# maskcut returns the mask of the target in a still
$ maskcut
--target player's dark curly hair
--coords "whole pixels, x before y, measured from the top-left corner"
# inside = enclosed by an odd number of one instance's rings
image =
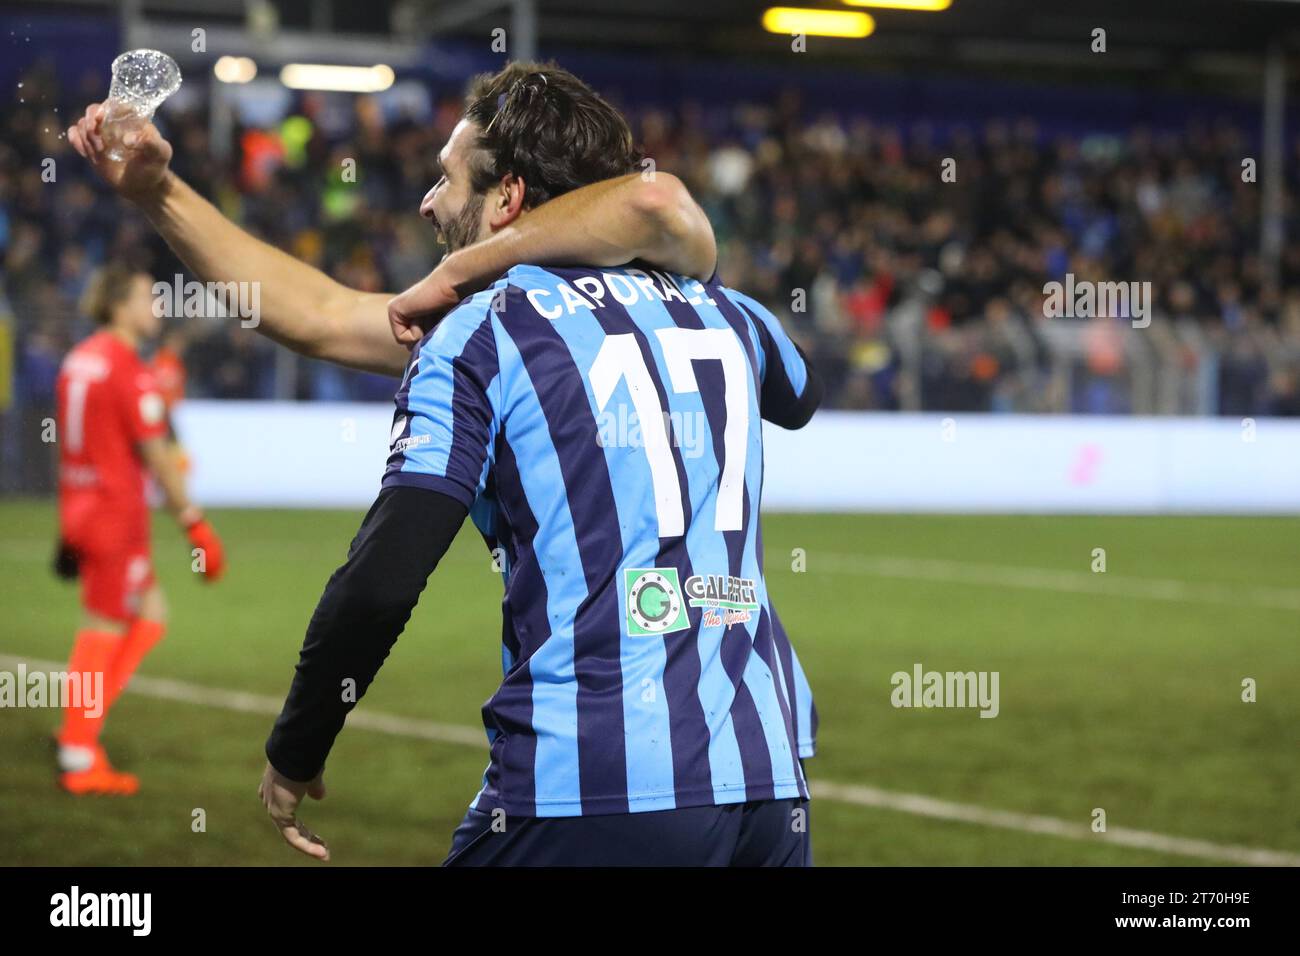
[[[635,147],[630,127],[621,113],[573,74],[553,63],[513,62],[495,74],[481,74],[470,81],[465,102],[465,117],[479,126],[481,152],[471,164],[473,191],[483,193],[508,173],[520,177],[526,185],[524,204],[531,208],[581,186],[638,170],[644,155]]]

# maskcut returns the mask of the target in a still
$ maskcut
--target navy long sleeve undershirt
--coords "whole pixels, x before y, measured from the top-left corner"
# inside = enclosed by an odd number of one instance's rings
[[[346,716],[365,693],[409,619],[428,578],[445,553],[468,514],[464,505],[439,492],[416,487],[385,487],[371,507],[351,545],[347,560],[331,577],[310,621],[289,694],[265,746],[266,756],[275,769],[293,781],[310,781],[320,772]],[[345,693],[351,686],[344,682],[354,680],[355,693]]]

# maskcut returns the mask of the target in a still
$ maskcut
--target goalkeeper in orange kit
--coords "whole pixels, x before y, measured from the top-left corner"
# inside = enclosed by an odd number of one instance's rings
[[[64,360],[57,381],[60,529],[56,568],[61,577],[80,577],[83,614],[67,670],[103,688],[95,707],[71,700],[57,735],[60,786],[74,794],[132,794],[139,788],[136,776],[113,769],[99,740],[106,714],[140,663],[166,632],[166,607],[151,561],[146,475],[152,475],[161,490],[167,508],[186,533],[194,552],[194,566],[210,581],[221,577],[225,562],[221,542],[196,505],[189,500],[174,451],[167,441],[166,406],[153,372],[137,353],[142,344],[158,333],[160,320],[153,314],[150,276],[125,266],[111,264],[95,277],[84,305],[101,329],[77,345]]]

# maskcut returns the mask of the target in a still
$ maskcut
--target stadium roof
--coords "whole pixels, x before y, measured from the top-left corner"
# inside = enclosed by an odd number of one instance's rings
[[[950,8],[941,12],[870,9],[877,25],[874,34],[863,40],[817,40],[817,58],[855,61],[890,69],[912,65],[949,66],[1014,65],[1027,70],[1097,72],[1135,71],[1152,75],[1254,73],[1268,45],[1275,41],[1291,54],[1300,53],[1300,0],[953,0]],[[593,47],[653,47],[665,52],[718,53],[746,56],[777,56],[789,54],[789,38],[765,33],[760,24],[763,10],[772,5],[807,6],[851,11],[841,0],[634,0],[534,0],[537,35],[543,49],[578,45]],[[325,30],[343,34],[393,35],[407,41],[436,37],[483,37],[495,26],[511,26],[510,0],[168,0],[56,0],[67,8],[110,9],[123,16],[179,25],[201,17],[210,25],[238,26],[269,14],[281,31]],[[1106,28],[1108,53],[1103,59],[1088,49],[1093,28]]]
[[[1300,3],[1293,0],[1002,0],[953,0],[950,9],[936,13],[882,9],[868,10],[878,25],[873,37],[845,44],[935,56],[963,52],[971,43],[993,44],[1019,42],[1075,46],[1097,26],[1105,27],[1114,46],[1165,51],[1189,50],[1260,51],[1271,38],[1287,37],[1300,50]],[[581,39],[588,42],[673,43],[694,47],[721,44],[759,48],[773,45],[759,27],[762,10],[775,5],[853,9],[833,0],[770,0],[615,0],[538,0],[542,39]],[[420,5],[434,15],[461,5],[441,0],[421,0]]]

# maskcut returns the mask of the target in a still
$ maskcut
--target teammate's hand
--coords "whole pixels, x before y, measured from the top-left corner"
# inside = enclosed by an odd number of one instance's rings
[[[186,533],[192,547],[202,551],[203,559],[203,574],[206,580],[216,582],[224,573],[225,565],[224,549],[221,541],[212,527],[206,520],[200,519],[186,526]]]
[[[109,159],[102,134],[105,109],[103,102],[87,106],[85,114],[68,132],[68,141],[78,153],[87,159],[97,174],[123,197],[135,202],[142,202],[156,195],[165,181],[173,149],[151,122],[124,137],[125,157],[121,162]]]
[[[427,276],[389,301],[388,307],[389,320],[395,340],[409,349],[413,348],[462,298],[440,265]]]
[[[295,849],[309,856],[324,861],[329,860],[329,851],[325,842],[297,819],[296,811],[304,795],[320,801],[326,794],[322,773],[313,780],[305,783],[291,780],[281,774],[268,762],[258,789],[258,794],[271,819],[287,843]]]

